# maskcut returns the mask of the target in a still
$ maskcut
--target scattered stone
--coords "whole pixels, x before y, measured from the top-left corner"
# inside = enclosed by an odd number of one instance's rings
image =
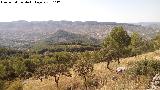
[[[123,73],[126,69],[125,67],[118,67],[116,70],[117,74],[119,74]]]
[[[114,81],[118,79],[117,78],[116,76],[112,76],[112,80]]]
[[[147,89],[150,90],[160,90],[160,74],[156,74],[155,77],[153,77],[151,84],[151,89]]]

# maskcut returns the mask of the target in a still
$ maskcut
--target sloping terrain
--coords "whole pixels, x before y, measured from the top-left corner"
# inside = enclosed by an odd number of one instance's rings
[[[75,43],[79,44],[77,43],[91,44],[99,44],[99,41],[97,39],[87,36],[73,33],[62,30],[60,30],[58,31],[52,35],[51,35],[47,38],[43,41],[45,41],[49,43],[55,44],[56,43]]]
[[[116,70],[117,67],[124,67],[128,68],[128,67],[130,63],[142,60],[145,58],[153,60],[160,60],[160,51],[154,51],[156,52],[151,52],[146,54],[140,55],[139,55],[136,57],[132,57],[121,59],[121,62],[118,66],[117,62],[112,62],[110,66],[111,68],[111,70],[108,70],[105,62],[96,64],[94,66],[94,73],[96,78],[101,81],[101,83],[97,89],[98,90],[144,90],[147,88],[145,87],[147,82],[148,80],[149,82],[148,78],[143,77],[142,76],[138,82],[127,80],[123,75],[119,74],[117,74],[115,70]],[[24,81],[24,83],[23,90],[56,90],[56,83],[54,82],[54,78],[50,78],[48,79],[43,79],[45,80],[41,82],[40,80],[29,79]],[[67,88],[70,89],[70,87],[74,87],[75,89],[73,90],[83,90],[83,88],[79,88],[83,85],[83,82],[81,78],[76,75],[77,74],[72,73],[73,75],[73,76],[69,78],[64,76],[60,79],[60,84],[59,82],[60,90],[66,90]],[[89,90],[93,90],[96,88],[92,87],[94,88],[90,88]],[[113,76],[114,77],[118,78],[115,80],[113,80]]]

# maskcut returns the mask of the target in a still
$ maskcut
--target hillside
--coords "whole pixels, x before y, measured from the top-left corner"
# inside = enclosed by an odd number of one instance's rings
[[[101,48],[100,45],[100,40],[84,35],[78,34],[73,33],[62,30],[60,30],[56,32],[55,33],[48,36],[48,38],[46,38],[37,42],[36,43],[32,45],[30,49],[34,51],[35,50],[39,52],[39,53],[43,53],[47,51],[52,52],[59,52],[63,51],[72,52],[79,52],[90,51],[99,50]]]
[[[105,62],[95,64],[94,67],[94,73],[97,78],[101,80],[101,84],[103,84],[97,89],[95,90],[119,90],[123,88],[123,89],[132,90],[146,90],[145,87],[148,79],[144,77],[141,77],[141,81],[140,79],[139,82],[129,81],[121,75],[117,74],[115,71],[117,67],[124,67],[129,68],[130,63],[135,63],[133,62],[144,60],[144,58],[151,59],[159,60],[160,62],[160,51],[156,51],[154,52],[150,52],[145,54],[139,55],[136,57],[132,57],[121,59],[121,64],[118,65],[116,62],[112,62],[111,67],[113,67],[112,70],[107,69],[106,64]],[[54,78],[44,79],[43,83],[42,81],[41,83],[40,80],[35,80],[31,78],[31,79],[26,80],[22,83],[25,83],[23,87],[23,90],[56,90],[56,85],[54,81]],[[80,77],[79,77],[73,73],[73,77],[67,77],[63,76],[60,80],[60,90],[65,90],[67,88],[71,87],[75,87],[76,90],[81,90],[79,87],[78,89],[76,88],[81,86],[83,81],[82,81]],[[118,80],[115,81],[111,79],[114,77],[112,76],[117,77]],[[90,90],[92,90],[91,88]]]
[[[123,26],[126,31],[130,34],[133,32],[137,32],[145,37],[150,38],[155,35],[155,33],[159,32],[160,30],[156,22],[156,25],[154,22],[154,26],[156,27],[148,26],[144,26],[140,24],[136,23],[138,24],[119,23],[113,22],[106,22],[88,21],[84,22],[78,21],[73,22],[71,21],[33,21],[30,22],[22,20],[21,21],[7,22],[0,22],[0,45],[7,46],[12,48],[21,49],[25,49],[29,47],[33,44],[37,42],[45,39],[50,37],[52,35],[59,30],[64,30],[68,32],[79,34],[89,37],[92,37],[98,39],[104,39],[105,36],[111,31],[113,27],[118,26]]]
[[[5,90],[21,90],[45,90],[43,89],[52,90],[97,90],[105,88],[105,90],[118,90],[122,89],[135,90],[144,90],[150,88],[150,82],[154,76],[160,72],[160,61],[159,59],[160,51],[155,51],[159,49],[159,36],[153,40],[143,38],[136,32],[131,35],[121,26],[118,27],[114,27],[108,36],[102,41],[100,41],[101,45],[95,45],[98,40],[88,36],[74,33],[62,30],[58,30],[58,31],[52,34],[47,35],[47,37],[43,39],[38,41],[32,46],[27,50],[16,50],[8,48],[2,48],[0,57],[0,89]],[[120,66],[121,70],[117,70]]]
[[[149,27],[151,28],[147,28],[143,25],[146,23],[138,23],[134,24],[122,23],[110,22],[106,22],[88,21],[84,22],[80,21],[74,21],[76,22],[68,21],[51,21],[53,20],[47,21],[32,21],[30,22],[22,20],[21,21],[7,22],[0,22],[0,31],[1,31],[17,32],[18,31],[22,33],[25,32],[29,33],[28,34],[34,31],[36,35],[36,32],[38,36],[38,34],[42,34],[53,33],[59,30],[63,30],[80,34],[90,35],[89,36],[102,39],[106,33],[109,33],[113,27],[118,26],[123,26],[128,32],[132,32],[135,31],[141,33],[139,34],[149,35],[149,33],[153,33],[157,30],[155,28]],[[154,23],[154,25],[159,25],[159,23]],[[148,24],[147,22],[147,25],[151,25],[150,23]]]
[[[51,44],[62,43],[69,43],[73,44],[71,43],[76,44],[77,43],[78,45],[78,43],[82,44],[80,43],[85,44],[98,44],[101,42],[96,39],[85,35],[82,35],[69,32],[62,30],[58,30],[58,31],[54,33],[54,34],[49,36],[49,37],[44,40],[46,42]]]

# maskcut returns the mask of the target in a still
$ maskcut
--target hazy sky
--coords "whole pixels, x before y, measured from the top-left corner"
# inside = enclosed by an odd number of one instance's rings
[[[46,1],[50,4],[19,4],[12,4],[14,3],[8,4],[1,4],[0,2],[0,22],[7,21],[27,20],[28,21],[35,21],[60,20],[82,21],[97,21],[116,22],[160,22],[160,0],[59,0],[62,2],[58,3],[53,3],[52,1],[54,0],[36,0],[38,1]],[[17,1],[15,0],[1,0],[4,1],[13,1],[11,2]],[[18,1],[26,1],[26,0],[16,0]],[[33,2],[35,0],[31,0]],[[29,0],[27,0],[27,1],[31,1]]]

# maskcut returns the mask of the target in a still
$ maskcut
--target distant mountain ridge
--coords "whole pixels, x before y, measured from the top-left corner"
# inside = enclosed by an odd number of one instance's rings
[[[47,21],[33,21],[29,22],[24,20],[19,20],[21,21],[5,22],[0,22],[0,31],[6,31],[15,32],[17,31],[22,32],[26,32],[43,33],[53,33],[59,30],[63,30],[75,33],[81,34],[85,34],[95,38],[103,39],[107,33],[109,33],[113,27],[118,26],[122,26],[130,33],[136,31],[134,32],[138,32],[143,35],[148,35],[148,37],[150,33],[154,33],[156,30],[153,28],[152,27],[150,28],[144,26],[143,27],[144,23],[131,24],[125,23],[107,22],[106,22],[88,21],[84,22],[78,21],[73,22],[71,21],[51,21],[53,20]]]
[[[48,38],[55,33],[60,30],[62,30],[76,34],[84,35],[85,36],[92,37],[98,39],[103,40],[106,35],[111,31],[113,27],[117,26],[121,26],[130,34],[133,32],[137,32],[145,37],[150,38],[154,36],[156,34],[154,33],[160,32],[160,26],[159,26],[156,24],[148,26],[144,26],[140,24],[131,24],[125,23],[107,22],[88,21],[84,22],[78,21],[73,22],[71,21],[51,21],[53,20],[47,21],[32,21],[30,22],[22,20],[21,21],[5,22],[0,22],[0,45],[5,46],[14,47],[18,48],[23,46],[23,48],[25,48],[39,41],[44,40]],[[64,41],[61,39],[60,39],[60,40]]]

